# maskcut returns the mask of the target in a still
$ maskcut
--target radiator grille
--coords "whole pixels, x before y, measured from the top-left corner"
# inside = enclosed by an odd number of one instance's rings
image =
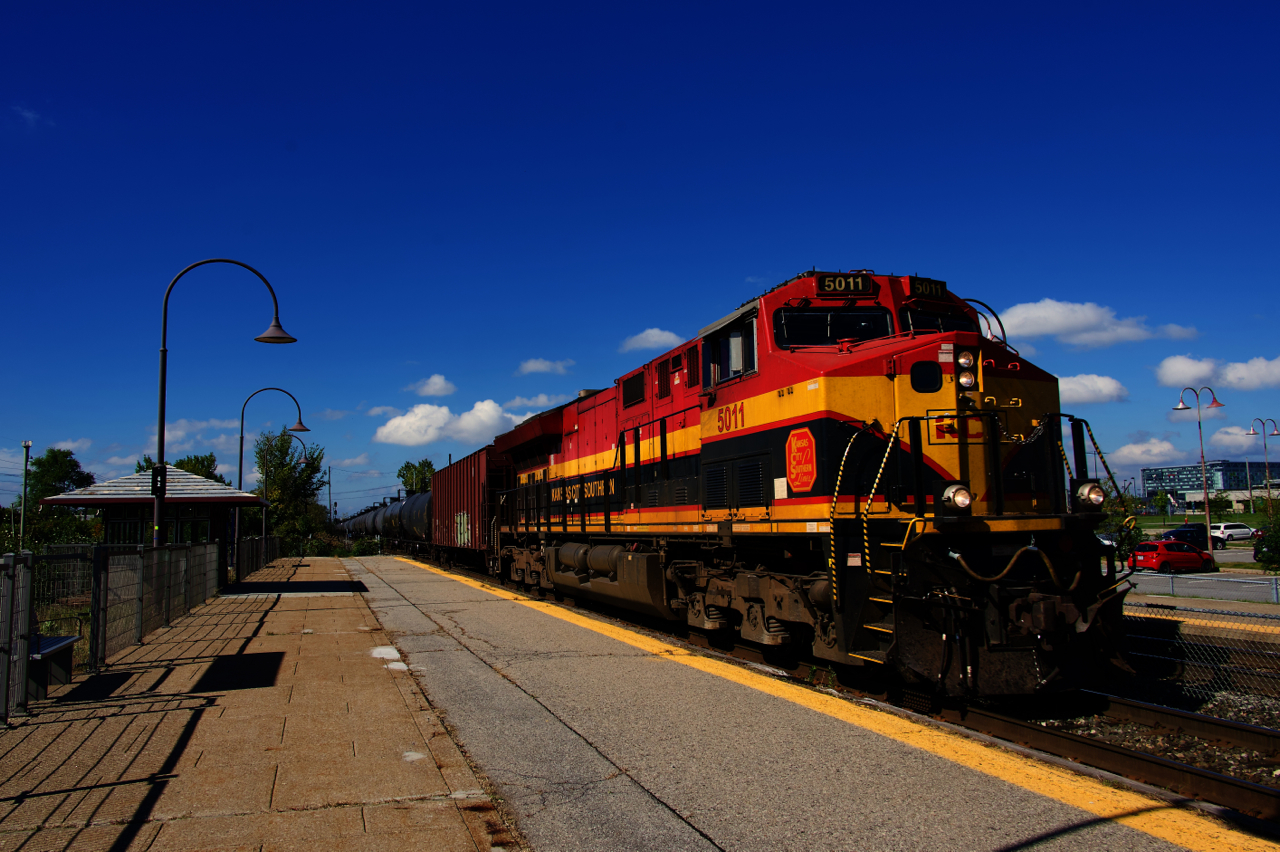
[[[762,466],[760,462],[741,463],[738,468],[738,506],[765,506]]]
[[[705,506],[709,509],[722,509],[728,507],[727,478],[727,469],[724,465],[708,466],[704,475]]]

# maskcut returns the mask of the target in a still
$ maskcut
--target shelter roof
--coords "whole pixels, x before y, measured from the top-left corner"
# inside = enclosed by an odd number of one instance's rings
[[[198,475],[183,471],[171,465],[166,465],[166,503],[212,503],[247,506],[267,505],[267,501],[258,495],[238,490]],[[142,472],[42,499],[41,505],[92,506],[151,502],[151,471]]]

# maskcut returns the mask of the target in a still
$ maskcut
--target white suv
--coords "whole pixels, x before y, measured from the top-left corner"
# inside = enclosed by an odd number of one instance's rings
[[[1212,524],[1210,528],[1212,535],[1220,536],[1229,541],[1247,539],[1253,536],[1254,530],[1250,527],[1241,523],[1219,523],[1217,524]]]

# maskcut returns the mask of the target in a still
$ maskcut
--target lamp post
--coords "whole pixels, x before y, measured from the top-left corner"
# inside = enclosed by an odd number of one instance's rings
[[[1280,427],[1275,419],[1267,418],[1254,418],[1251,422],[1250,431],[1246,434],[1252,436],[1263,435],[1264,458],[1268,512],[1269,517],[1273,514],[1272,499],[1270,488],[1269,457],[1267,451],[1267,436],[1280,436]],[[1265,432],[1265,426],[1268,421],[1273,425],[1273,430],[1270,434]],[[1255,430],[1253,423],[1257,423],[1263,426],[1263,431],[1259,432]]]
[[[1212,388],[1206,386],[1196,390],[1187,386],[1180,394],[1179,403],[1173,410],[1178,411],[1191,409],[1184,401],[1184,396],[1187,391],[1191,391],[1195,396],[1197,400],[1196,408],[1200,451],[1200,460],[1202,471],[1202,482],[1206,531],[1207,552],[1212,553],[1211,521],[1207,485],[1207,474],[1203,446],[1203,435],[1200,396],[1200,391],[1209,391],[1212,401],[1206,407],[1212,409],[1226,406],[1218,401]]]
[[[304,463],[309,462],[309,458],[305,442],[295,434],[291,432],[290,437],[298,441],[302,446],[302,457]],[[267,506],[263,506],[262,536],[265,541],[267,529]],[[266,483],[264,478],[263,483],[263,497],[265,500],[267,493]]]
[[[24,453],[22,488],[21,517],[19,529],[18,546],[17,552],[21,553],[23,550],[25,535],[25,512],[27,505],[27,485],[30,450],[32,446],[32,441],[21,441]]]
[[[164,451],[165,437],[165,417],[167,384],[167,318],[169,298],[175,285],[185,274],[198,267],[213,263],[227,263],[242,267],[255,274],[267,287],[273,302],[273,318],[267,330],[255,338],[257,342],[279,344],[296,342],[296,338],[287,334],[280,325],[278,313],[278,301],[272,287],[262,274],[245,263],[231,259],[213,258],[193,263],[177,274],[168,286],[163,300],[162,317],[162,332],[159,367],[159,391],[156,465],[160,472],[159,488],[155,487],[155,477],[153,473],[153,488],[155,500],[153,536],[153,547],[161,547],[165,492],[164,483],[165,461]]]
[[[294,402],[297,409],[298,419],[294,426],[289,427],[289,432],[307,432],[311,431],[302,423],[300,405],[294,396],[283,388],[267,387],[258,390],[249,395],[243,403],[240,422],[239,447],[237,489],[243,491],[243,468],[244,426],[245,412],[248,401],[258,394],[269,390],[283,393],[289,396]],[[237,505],[235,517],[235,539],[238,543],[239,535],[240,509]]]

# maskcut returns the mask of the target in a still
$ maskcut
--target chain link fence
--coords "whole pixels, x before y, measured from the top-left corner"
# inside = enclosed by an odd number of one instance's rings
[[[280,557],[280,539],[275,536],[245,538],[238,543],[235,564],[233,582],[241,581]]]
[[[1227,692],[1275,698],[1280,696],[1280,615],[1213,609],[1203,607],[1129,602],[1124,608],[1129,650],[1127,656],[1139,671],[1165,681],[1176,682],[1183,693],[1205,699]]]
[[[1280,604],[1280,576],[1246,577],[1165,575],[1138,571],[1130,576],[1129,580],[1135,587],[1135,592],[1142,594],[1165,595],[1180,597],[1195,597],[1222,600]]]
[[[26,712],[29,701],[43,698],[50,684],[65,682],[73,668],[99,669],[107,658],[141,642],[143,638],[214,597],[229,580],[222,567],[226,561],[220,543],[200,545],[172,545],[156,549],[138,546],[74,545],[51,546],[45,554],[6,554],[0,562],[0,719]],[[266,565],[279,554],[278,538],[242,541],[239,562],[245,575]]]

